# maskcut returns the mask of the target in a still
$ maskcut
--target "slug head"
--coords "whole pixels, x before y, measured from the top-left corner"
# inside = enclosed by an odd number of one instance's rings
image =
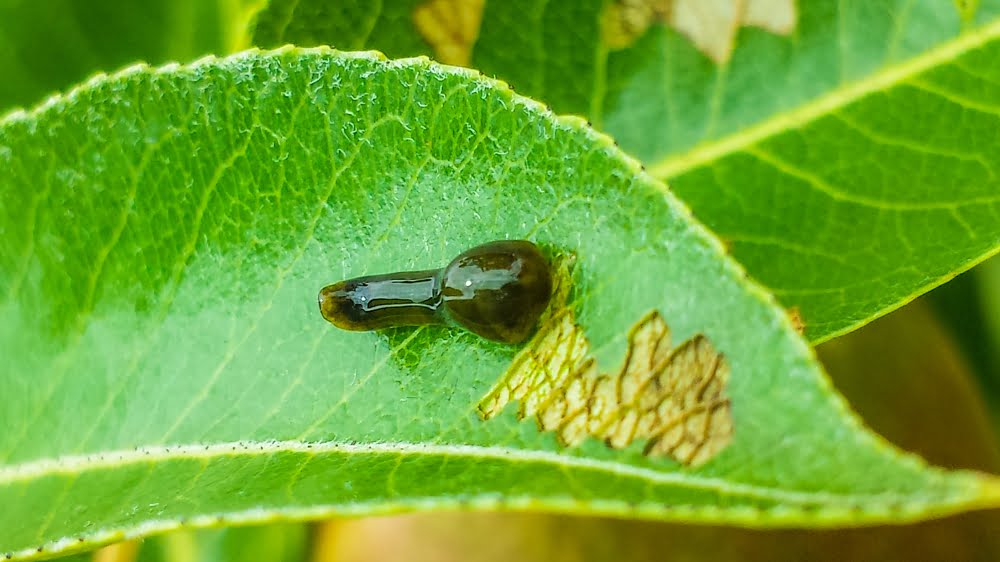
[[[485,338],[512,344],[522,342],[530,335],[541,314],[548,304],[552,294],[552,279],[549,263],[534,244],[526,241],[513,240],[492,242],[471,249],[459,255],[444,269],[442,277],[442,297],[445,310],[454,322]]]

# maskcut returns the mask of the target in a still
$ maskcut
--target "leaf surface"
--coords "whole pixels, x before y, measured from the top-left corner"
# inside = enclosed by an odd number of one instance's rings
[[[455,507],[525,509],[760,525],[853,525],[917,519],[1000,503],[1000,487],[991,476],[931,469],[866,432],[831,388],[811,350],[770,296],[752,282],[675,198],[598,133],[470,71],[439,66],[422,59],[387,61],[374,55],[288,48],[156,69],[141,66],[98,78],[29,112],[12,113],[0,125],[0,243],[0,395],[9,397],[0,413],[0,551],[27,558],[183,526]],[[678,342],[702,333],[727,358],[734,433],[728,447],[697,469],[643,454],[642,442],[619,451],[591,438],[569,449],[508,408],[491,420],[480,419],[476,406],[509,366],[518,350],[450,327],[401,328],[380,333],[339,331],[322,320],[315,301],[319,287],[351,276],[438,267],[477,243],[506,238],[531,238],[548,251],[576,255],[569,303],[602,371],[622,365],[628,331],[652,310],[658,311]]]

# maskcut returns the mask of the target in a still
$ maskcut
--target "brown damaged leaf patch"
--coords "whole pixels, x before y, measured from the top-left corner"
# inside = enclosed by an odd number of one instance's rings
[[[657,311],[651,311],[632,327],[625,359],[617,374],[602,374],[590,352],[590,344],[569,308],[563,308],[550,318],[512,364],[500,381],[480,402],[479,411],[485,419],[495,417],[511,401],[520,401],[519,418],[535,417],[541,430],[555,432],[563,446],[576,446],[589,436],[600,439],[612,448],[623,449],[635,441],[646,440],[644,452],[648,456],[670,457],[686,465],[697,466],[709,461],[730,443],[733,430],[729,399],[726,394],[730,371],[724,358],[703,335],[698,335],[673,348],[669,327]]]

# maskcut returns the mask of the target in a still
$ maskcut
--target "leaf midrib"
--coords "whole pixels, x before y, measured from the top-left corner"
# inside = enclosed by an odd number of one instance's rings
[[[284,453],[388,454],[402,456],[435,456],[520,462],[543,462],[562,467],[602,471],[615,475],[645,479],[653,483],[691,488],[788,504],[804,505],[827,504],[860,505],[871,502],[898,505],[915,504],[911,494],[884,492],[869,494],[841,494],[813,491],[805,492],[751,484],[735,483],[722,479],[677,472],[667,472],[620,463],[546,451],[526,450],[495,446],[429,444],[408,442],[384,442],[363,444],[331,442],[285,441],[245,441],[225,442],[208,445],[146,446],[132,449],[34,460],[0,467],[0,486],[59,474],[74,475],[90,470],[111,469],[123,466],[163,461],[191,459],[210,459],[232,456],[256,457]],[[919,463],[924,470],[938,471],[914,456],[908,456],[910,462]]]

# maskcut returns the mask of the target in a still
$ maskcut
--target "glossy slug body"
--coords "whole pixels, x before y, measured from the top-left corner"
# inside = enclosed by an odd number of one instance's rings
[[[397,326],[405,326],[443,323],[438,310],[441,306],[439,269],[358,277],[333,284],[322,289],[319,294],[319,303],[322,316],[339,328],[356,331],[365,331]]]
[[[387,327],[454,323],[488,339],[508,343],[519,343],[529,336],[551,297],[552,281],[548,262],[535,245],[526,241],[515,240],[488,243],[463,252],[443,269],[367,276],[342,281],[323,288],[319,294],[319,307],[324,318],[338,327],[349,330],[375,330]]]

